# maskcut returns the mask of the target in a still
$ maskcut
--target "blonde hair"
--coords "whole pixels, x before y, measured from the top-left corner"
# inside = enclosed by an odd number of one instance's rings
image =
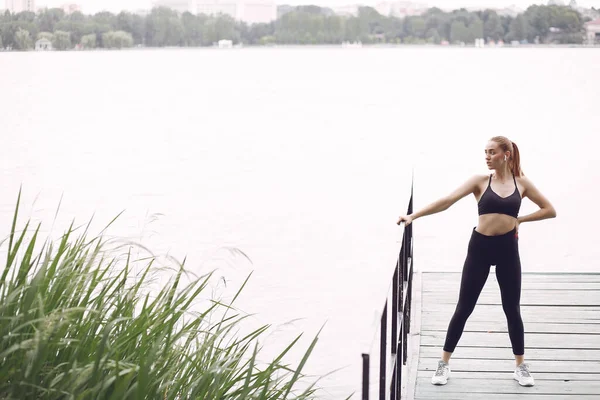
[[[497,142],[504,152],[510,152],[510,157],[508,160],[509,164],[509,168],[515,177],[520,177],[524,175],[520,164],[520,155],[519,150],[516,144],[507,138],[503,136],[496,136],[489,139],[492,141]]]

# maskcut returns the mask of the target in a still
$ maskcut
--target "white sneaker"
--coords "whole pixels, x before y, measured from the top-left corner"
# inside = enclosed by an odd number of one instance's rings
[[[447,384],[451,370],[448,363],[447,363],[442,360],[438,360],[438,366],[430,382],[434,385],[443,385]]]
[[[520,385],[528,387],[534,386],[534,379],[531,375],[529,369],[529,364],[522,363],[514,370],[514,379],[517,380]]]

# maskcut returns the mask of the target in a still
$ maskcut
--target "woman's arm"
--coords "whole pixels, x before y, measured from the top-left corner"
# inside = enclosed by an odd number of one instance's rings
[[[557,214],[553,206],[550,202],[537,188],[529,179],[522,177],[521,180],[525,188],[524,193],[524,197],[527,197],[537,205],[540,209],[533,213],[523,216],[518,217],[518,223],[537,221],[551,218],[555,218]]]
[[[421,217],[441,212],[447,209],[459,200],[469,194],[473,193],[477,190],[478,185],[482,178],[482,176],[473,176],[454,191],[448,195],[432,203],[420,210],[407,216],[401,215],[397,223],[398,225],[404,221],[408,226],[414,220]]]

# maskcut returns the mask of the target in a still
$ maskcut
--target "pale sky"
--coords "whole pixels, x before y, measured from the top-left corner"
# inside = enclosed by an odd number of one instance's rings
[[[87,14],[96,12],[102,10],[107,10],[115,12],[123,10],[150,9],[154,1],[152,0],[36,0],[36,7],[49,6],[47,7],[59,6],[65,3],[75,3],[81,5],[83,12]],[[547,0],[536,1],[528,0],[426,0],[420,1],[416,0],[413,2],[425,4],[429,6],[437,6],[442,8],[479,7],[485,6],[498,8],[513,5],[523,9],[527,8],[530,4],[547,4]],[[278,4],[287,4],[291,5],[310,4],[333,7],[353,4],[374,5],[383,1],[381,0],[274,0]],[[600,0],[578,0],[579,6],[600,8]],[[563,0],[567,5],[570,0]],[[4,2],[0,0],[0,8]]]

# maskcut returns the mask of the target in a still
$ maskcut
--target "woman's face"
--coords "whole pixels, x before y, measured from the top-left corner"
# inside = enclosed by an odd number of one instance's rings
[[[485,158],[488,169],[491,170],[501,169],[505,163],[505,156],[508,162],[509,152],[504,152],[498,143],[493,141],[489,141],[485,149]]]

